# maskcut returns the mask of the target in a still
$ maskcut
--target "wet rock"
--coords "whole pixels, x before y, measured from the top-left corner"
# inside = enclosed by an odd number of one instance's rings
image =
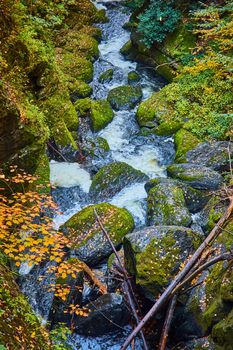
[[[187,342],[183,344],[177,346],[176,350],[198,350],[202,349],[211,350],[221,350],[213,341],[211,338],[212,337],[205,337],[198,339],[194,339]]]
[[[183,192],[184,197],[185,201],[187,207],[191,213],[195,213],[203,209],[209,200],[209,195],[208,191],[203,191],[195,189],[192,187],[181,181],[175,179],[163,178],[156,178],[150,180],[145,184],[145,188],[148,193],[149,193],[150,189],[156,186],[161,183],[162,184],[174,185],[180,188]]]
[[[165,183],[161,183],[156,186],[149,191],[147,202],[148,203],[147,216],[147,225],[178,225],[187,227],[191,225],[192,221],[191,215],[187,209],[182,189],[174,184]]]
[[[107,83],[111,81],[113,77],[114,70],[111,68],[107,70],[102,73],[99,77],[98,81],[101,83]]]
[[[168,175],[179,180],[183,181],[188,184],[197,189],[210,190],[215,190],[219,188],[223,183],[223,177],[215,171],[209,168],[202,166],[194,164],[188,163],[184,163],[180,164],[175,164],[168,166],[167,171],[168,171]]]
[[[96,201],[100,201],[111,198],[125,187],[134,183],[138,182],[142,182],[148,180],[148,176],[140,171],[135,169],[129,165],[123,162],[115,162],[107,165],[100,169],[94,177],[90,189],[89,194],[92,199]]]
[[[61,228],[65,233],[70,235],[70,239],[73,241],[71,254],[75,256],[89,265],[94,266],[103,259],[112,253],[112,249],[104,235],[98,223],[93,211],[95,208],[113,242],[116,248],[120,245],[124,236],[133,230],[134,226],[134,222],[132,216],[126,209],[118,208],[108,203],[102,203],[95,205],[91,205],[83,209],[67,221]]]
[[[233,142],[221,141],[216,142],[205,142],[200,144],[196,147],[186,153],[186,160],[188,163],[197,164],[212,168],[217,171],[225,171],[229,170],[230,166],[229,158],[232,158],[233,150]]]
[[[105,294],[97,299],[96,301],[91,303],[86,306],[90,311],[88,316],[86,317],[77,316],[75,323],[75,331],[80,334],[92,336],[97,336],[105,334],[119,329],[118,325],[121,327],[127,324],[129,320],[129,313],[123,298],[120,294]]]
[[[181,263],[189,256],[200,243],[201,241],[200,235],[188,228],[176,226],[150,226],[126,236],[124,240],[125,260],[127,269],[131,275],[135,276],[137,285],[141,288],[142,292],[149,298],[153,300],[162,292],[167,285],[174,277],[178,271]]]
[[[133,46],[131,40],[127,41],[129,42],[126,42],[120,50],[120,53],[127,58],[130,58],[132,55]]]
[[[113,120],[114,114],[114,113],[108,101],[104,100],[100,100],[96,101],[92,101],[91,104],[91,110],[90,114],[91,122],[91,127],[94,132],[98,132],[99,131],[105,127]]]
[[[115,110],[128,110],[134,108],[137,104],[142,98],[142,90],[140,86],[134,86],[126,85],[124,86],[117,87],[109,91],[109,93],[107,99]]]
[[[128,73],[128,83],[131,85],[137,84],[140,80],[140,76],[136,71],[132,71]]]

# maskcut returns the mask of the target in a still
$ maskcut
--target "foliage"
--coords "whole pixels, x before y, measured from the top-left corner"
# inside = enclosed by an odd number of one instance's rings
[[[181,16],[180,11],[175,8],[173,0],[168,1],[156,0],[151,0],[149,5],[145,12],[138,16],[139,19],[138,32],[143,35],[143,41],[147,47],[151,47],[155,41],[160,43],[163,42],[167,35],[169,33],[173,32],[176,28]]]

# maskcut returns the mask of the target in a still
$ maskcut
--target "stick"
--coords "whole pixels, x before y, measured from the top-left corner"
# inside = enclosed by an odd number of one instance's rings
[[[48,146],[54,150],[66,163],[67,161],[67,159],[63,156],[61,152],[54,147],[50,142],[47,142]]]
[[[170,284],[153,306],[140,322],[134,330],[128,337],[122,346],[120,350],[126,350],[128,346],[132,340],[144,326],[153,315],[160,310],[163,305],[167,302],[171,295],[173,291],[181,281],[185,278],[187,274],[197,261],[200,257],[203,252],[206,248],[221,232],[221,228],[230,217],[233,210],[233,195],[228,199],[230,199],[230,203],[225,212],[223,216],[218,222],[216,226],[213,229],[208,236],[195,252],[182,270],[178,274],[176,277]]]
[[[80,262],[81,267],[83,270],[90,278],[93,282],[99,289],[102,294],[106,294],[107,293],[107,289],[105,285],[99,280],[88,266],[84,262]]]
[[[116,250],[114,245],[111,240],[108,233],[102,223],[96,211],[96,209],[94,209],[94,214],[106,238],[111,246],[112,249],[116,257],[123,274],[124,275],[126,292],[128,297],[129,303],[135,319],[137,324],[137,326],[140,322],[136,309],[132,295],[134,296],[132,285],[131,285],[128,274],[125,268],[122,264],[119,255]],[[149,350],[148,349],[144,335],[142,331],[140,329],[140,335],[142,339],[145,350]],[[133,339],[129,342],[131,343]]]
[[[168,338],[168,336],[172,319],[176,304],[177,299],[177,295],[174,295],[170,302],[167,312],[163,328],[161,339],[159,345],[158,350],[165,350]]]

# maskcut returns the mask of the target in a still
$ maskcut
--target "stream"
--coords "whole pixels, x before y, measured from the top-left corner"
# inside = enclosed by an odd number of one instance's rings
[[[160,137],[152,134],[145,136],[141,133],[136,121],[135,115],[138,105],[132,110],[115,111],[115,116],[113,120],[106,128],[95,134],[89,130],[87,135],[91,138],[101,137],[107,140],[111,150],[105,156],[93,158],[84,164],[50,161],[50,178],[51,184],[57,186],[54,192],[54,198],[57,202],[62,213],[55,217],[54,222],[57,228],[84,207],[94,203],[89,198],[88,194],[91,183],[92,174],[105,165],[115,161],[124,162],[145,173],[151,178],[160,177],[166,177],[166,166],[171,163],[174,156],[174,147],[172,138]],[[98,8],[105,8],[109,22],[99,25],[102,31],[102,40],[99,46],[100,56],[94,64],[94,78],[92,83],[93,93],[91,99],[105,99],[112,88],[128,84],[128,72],[137,71],[140,76],[140,82],[143,92],[143,99],[147,99],[153,92],[158,90],[166,84],[164,80],[149,69],[135,62],[125,59],[120,52],[121,47],[130,39],[130,32],[122,28],[123,24],[129,21],[130,13],[118,3],[110,5],[103,1],[94,2]],[[45,321],[48,316],[53,296],[43,287],[49,284],[50,275],[38,284],[38,275],[46,273],[46,265],[38,270],[38,268],[32,273],[28,274],[28,268],[21,269],[22,281],[21,286],[23,291],[28,297],[30,302],[37,313],[41,315]],[[147,194],[144,188],[145,183],[134,183],[133,185],[126,187],[111,199],[110,203],[129,210],[133,216],[137,228],[145,225],[146,209],[146,200]],[[118,350],[130,330],[129,326],[122,331],[95,338],[81,336],[73,333],[68,342],[74,350],[103,350],[107,349]],[[110,68],[114,70],[113,79],[108,83],[102,83],[98,81],[100,74]],[[135,350],[142,349],[138,339],[135,344]]]

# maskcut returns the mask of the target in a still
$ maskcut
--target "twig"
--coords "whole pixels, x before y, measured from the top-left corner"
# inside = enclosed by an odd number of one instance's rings
[[[167,312],[163,328],[162,333],[161,339],[159,345],[158,350],[165,350],[167,342],[169,332],[172,319],[176,304],[177,299],[177,295],[174,295],[170,302]]]
[[[121,350],[126,350],[128,346],[132,340],[144,326],[153,315],[160,310],[169,299],[173,291],[182,281],[200,257],[206,248],[221,232],[221,228],[229,218],[231,216],[233,209],[233,196],[229,198],[230,203],[225,212],[223,216],[204,241],[195,252],[182,270],[178,274],[176,277],[165,290],[153,306],[127,338],[123,345],[122,344]]]
[[[102,294],[106,294],[107,293],[107,289],[105,285],[100,281],[88,266],[84,262],[80,262],[81,267],[83,270],[90,278],[93,282],[99,289]]]
[[[94,214],[100,226],[100,227],[109,243],[116,257],[119,264],[119,266],[123,274],[125,282],[125,287],[127,295],[132,312],[137,324],[141,323],[140,322],[136,309],[134,301],[134,295],[132,286],[130,282],[128,274],[125,268],[122,263],[118,253],[117,252],[114,245],[111,240],[108,233],[102,223],[97,213],[96,209],[94,209]],[[140,335],[142,339],[145,350],[149,350],[148,349],[144,335],[142,331],[140,329]],[[129,342],[131,343],[133,339]]]
[[[67,159],[63,156],[61,152],[60,152],[49,142],[47,142],[48,146],[54,150],[66,163],[67,161]]]

